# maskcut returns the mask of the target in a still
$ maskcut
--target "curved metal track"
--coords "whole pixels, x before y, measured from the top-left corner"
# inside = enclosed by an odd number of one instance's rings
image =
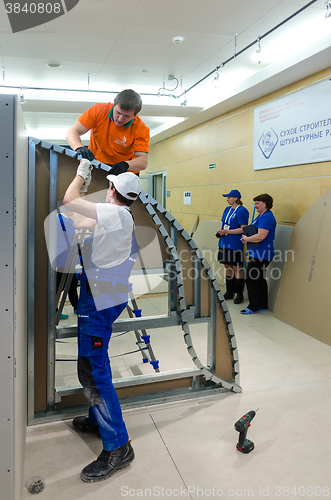
[[[139,198],[148,213],[157,227],[167,246],[173,261],[173,267],[176,273],[177,290],[178,298],[178,312],[180,313],[181,323],[184,334],[184,338],[188,351],[191,356],[194,363],[201,371],[204,378],[235,392],[240,392],[241,388],[239,384],[239,364],[238,353],[234,331],[229,311],[218,283],[211,268],[202,253],[189,235],[173,216],[169,212],[147,193],[142,192]],[[232,372],[232,378],[227,380],[218,375],[218,371],[222,372],[221,367],[204,366],[201,362],[194,348],[192,339],[190,333],[189,320],[195,312],[196,307],[197,297],[194,297],[194,303],[188,307],[187,301],[185,295],[185,291],[183,271],[181,259],[178,250],[178,238],[182,238],[192,254],[191,262],[195,261],[196,269],[201,268],[201,273],[205,272],[210,288],[211,296],[214,296],[216,304],[216,310],[210,310],[211,322],[217,324],[213,324],[215,336],[220,335],[225,333],[217,330],[225,329],[227,339],[229,352],[222,353],[231,360]],[[169,225],[168,231],[160,219],[163,219]]]

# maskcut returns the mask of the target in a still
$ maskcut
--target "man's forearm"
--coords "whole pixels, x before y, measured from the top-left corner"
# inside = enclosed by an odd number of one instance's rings
[[[77,131],[70,129],[69,129],[66,135],[66,139],[68,143],[73,150],[75,150],[79,147],[83,147],[83,145],[79,134]]]
[[[84,179],[78,175],[73,180],[67,189],[63,199],[63,204],[68,204],[68,208],[72,211],[76,213],[80,214],[90,219],[97,220],[97,215],[96,208],[95,204],[91,202],[84,199],[86,197],[81,195],[80,191],[84,183]]]
[[[148,164],[148,158],[147,154],[143,156],[138,156],[135,158],[126,162],[129,164],[129,168],[128,171],[135,172],[141,171],[146,169]]]
[[[69,203],[81,197],[81,195],[80,191],[83,186],[85,181],[82,177],[78,176],[76,176],[68,187],[64,196],[63,201],[64,204]]]

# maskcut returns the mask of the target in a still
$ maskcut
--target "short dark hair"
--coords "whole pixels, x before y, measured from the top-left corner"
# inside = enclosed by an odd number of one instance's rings
[[[142,108],[142,100],[140,95],[132,89],[127,89],[122,91],[115,97],[114,102],[114,106],[117,105],[124,111],[133,111],[136,116]]]
[[[269,210],[272,208],[273,204],[273,199],[269,194],[265,193],[262,194],[257,196],[253,198],[253,201],[261,201],[265,203],[266,205],[267,210]]]
[[[131,200],[125,197],[120,193],[117,191],[113,183],[111,183],[111,188],[114,188],[115,190],[116,197],[119,202],[126,205],[126,206],[130,207],[135,200]],[[131,196],[136,196],[136,193],[127,193]]]

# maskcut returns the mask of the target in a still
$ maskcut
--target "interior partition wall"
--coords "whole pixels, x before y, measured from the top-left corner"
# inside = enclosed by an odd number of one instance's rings
[[[230,315],[219,286],[208,264],[192,239],[164,207],[143,190],[139,198],[132,206],[137,238],[141,249],[131,277],[134,293],[142,279],[157,277],[166,286],[167,310],[165,314],[142,315],[117,320],[113,326],[113,333],[138,332],[142,341],[138,342],[139,346],[150,336],[142,333],[156,332],[162,328],[177,328],[181,331],[180,340],[186,348],[189,365],[181,369],[169,370],[162,366],[147,373],[133,376],[113,378],[123,409],[131,407],[205,395],[218,392],[239,392],[239,363],[236,343]],[[28,420],[30,424],[72,417],[86,409],[86,401],[80,384],[58,386],[55,379],[56,353],[56,343],[64,339],[74,339],[77,334],[77,324],[63,326],[55,322],[55,270],[52,264],[56,230],[50,216],[60,204],[67,187],[75,175],[78,164],[77,154],[71,150],[29,137],[29,182],[28,307],[29,312],[28,331],[28,356],[29,368],[28,391]],[[89,192],[95,202],[104,199],[108,184],[106,176],[111,167],[94,161],[94,168]],[[196,352],[190,329],[193,325],[199,331],[200,325],[207,333],[203,358]],[[45,226],[46,218],[51,222]],[[49,253],[46,242],[48,238]]]
[[[27,169],[28,142],[22,112],[15,95],[0,95],[0,169],[1,173],[0,192],[0,215],[1,237],[0,268],[0,302],[1,306],[0,325],[0,375],[1,379],[0,390],[0,441],[1,445],[0,462],[0,474],[1,498],[8,500],[17,500],[21,499],[24,458],[25,436],[27,421],[26,389],[27,375],[26,349],[27,341],[27,208]]]

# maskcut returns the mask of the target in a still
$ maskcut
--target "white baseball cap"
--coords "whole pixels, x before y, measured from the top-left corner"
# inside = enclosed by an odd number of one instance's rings
[[[114,184],[114,186],[119,193],[124,197],[130,200],[135,200],[139,195],[141,191],[141,182],[138,176],[131,172],[125,172],[116,176],[111,174],[107,176],[107,179]]]

